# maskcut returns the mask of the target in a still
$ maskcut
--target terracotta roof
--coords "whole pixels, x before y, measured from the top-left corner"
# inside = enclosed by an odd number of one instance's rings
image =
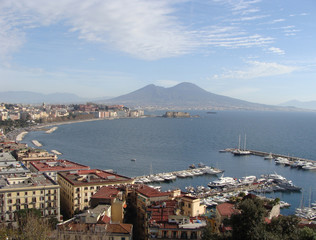
[[[31,161],[30,164],[39,171],[47,172],[48,171],[66,171],[75,170],[90,169],[90,167],[85,165],[80,164],[67,160],[47,160],[45,161]]]
[[[120,191],[116,188],[111,186],[105,186],[101,188],[90,198],[99,198],[104,199],[104,198],[108,199],[112,199],[115,198]]]
[[[147,197],[156,197],[165,196],[169,196],[169,193],[165,192],[160,192],[160,191],[150,187],[146,185],[141,185],[137,190],[137,192]]]
[[[101,219],[99,219],[98,223],[110,223],[111,222],[111,218],[106,215],[104,215],[104,217],[103,215]]]
[[[222,217],[223,216],[230,217],[232,214],[237,212],[238,211],[234,208],[234,204],[226,203],[221,203],[223,204],[219,204],[216,208],[216,209]]]
[[[116,233],[131,234],[132,230],[132,224],[125,224],[119,223],[121,224],[108,224],[107,228],[107,232],[112,233]]]

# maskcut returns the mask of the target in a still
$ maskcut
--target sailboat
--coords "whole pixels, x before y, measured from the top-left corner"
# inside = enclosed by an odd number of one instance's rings
[[[244,143],[244,147],[245,148],[241,149],[240,144],[241,137],[239,134],[239,142],[238,149],[234,150],[233,153],[234,155],[239,156],[246,155],[250,155],[251,153],[250,151],[246,150],[246,133],[245,135]]]

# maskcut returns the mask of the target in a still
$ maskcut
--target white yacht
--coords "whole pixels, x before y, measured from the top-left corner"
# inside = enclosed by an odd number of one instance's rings
[[[240,183],[243,184],[251,184],[255,182],[257,178],[255,177],[257,176],[244,176],[246,177],[242,177],[240,180]]]
[[[230,177],[224,177],[223,175],[217,180],[215,180],[209,183],[208,186],[212,188],[220,187],[224,187],[229,186],[236,185],[237,181],[234,178]]]
[[[282,157],[277,157],[275,160],[275,164],[285,164],[283,165],[288,164],[289,164],[289,159]]]
[[[306,165],[302,167],[302,169],[307,170],[316,170],[316,164],[311,162],[309,162],[305,164]]]
[[[206,166],[208,167],[203,168],[204,172],[208,174],[218,174],[223,172],[224,171],[217,169],[213,168]]]

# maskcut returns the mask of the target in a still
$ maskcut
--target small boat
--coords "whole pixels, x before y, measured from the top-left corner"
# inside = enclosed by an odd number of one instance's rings
[[[272,160],[273,158],[272,153],[271,153],[263,158],[265,159],[263,160]]]
[[[134,162],[137,160],[134,158],[132,159],[130,160]]]
[[[197,167],[193,164],[192,164],[188,167],[191,169],[195,169]]]

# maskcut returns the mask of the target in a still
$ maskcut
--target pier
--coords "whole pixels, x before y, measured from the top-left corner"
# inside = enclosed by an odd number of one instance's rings
[[[51,152],[57,155],[61,155],[63,154],[58,151],[56,150],[51,150]]]
[[[250,152],[250,155],[258,156],[263,157],[265,157],[271,154],[272,158],[275,159],[279,157],[288,159],[291,163],[294,163],[296,161],[303,161],[309,163],[316,163],[316,161],[315,160],[307,159],[299,157],[292,156],[280,154],[268,152],[266,152],[255,150],[246,150]],[[228,148],[224,150],[219,151],[222,152],[229,152],[234,153],[232,152],[236,150],[235,148]]]
[[[36,140],[32,140],[32,142],[35,146],[40,147],[42,146],[42,144]]]

